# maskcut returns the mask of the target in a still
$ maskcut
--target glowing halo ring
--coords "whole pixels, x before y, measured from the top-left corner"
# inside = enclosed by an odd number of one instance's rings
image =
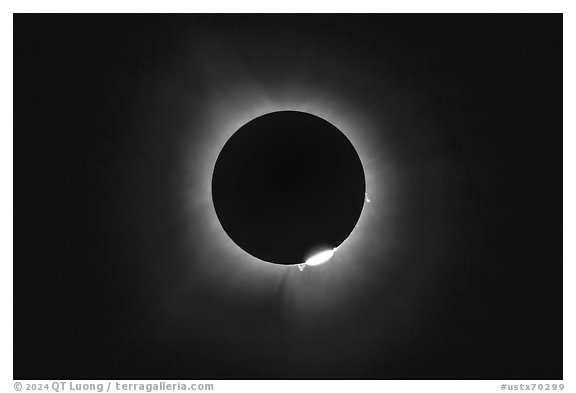
[[[197,128],[192,132],[186,157],[183,183],[184,193],[182,197],[189,227],[190,236],[196,238],[199,245],[193,250],[194,260],[211,262],[201,266],[194,266],[212,279],[235,288],[249,290],[251,286],[269,282],[271,286],[278,285],[293,274],[301,274],[295,266],[284,266],[265,263],[245,252],[228,237],[217,218],[212,201],[211,183],[214,166],[221,149],[234,132],[252,119],[270,112],[289,110],[307,112],[325,119],[344,133],[356,149],[364,169],[367,195],[371,203],[364,206],[356,227],[327,264],[321,265],[330,267],[322,270],[326,275],[323,286],[344,281],[360,283],[365,270],[362,266],[362,253],[367,251],[383,256],[388,242],[373,238],[382,235],[376,229],[378,223],[376,218],[386,216],[392,207],[386,200],[393,199],[390,185],[384,183],[392,179],[392,166],[387,160],[386,153],[376,149],[375,144],[370,142],[378,128],[368,115],[355,107],[353,103],[323,90],[292,84],[290,89],[278,89],[273,98],[261,90],[244,86],[228,87],[213,94],[210,101],[206,104],[208,112],[199,126],[202,131],[199,137]],[[298,296],[292,290],[290,297],[307,297],[307,302],[325,297],[320,290],[308,290]],[[288,288],[295,283],[289,279],[287,284]],[[386,168],[386,173],[382,173],[382,167]]]

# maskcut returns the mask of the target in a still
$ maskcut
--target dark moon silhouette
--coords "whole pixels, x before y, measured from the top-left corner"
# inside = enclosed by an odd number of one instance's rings
[[[356,225],[362,210],[365,198],[365,180],[363,168],[357,152],[344,134],[326,120],[308,113],[293,111],[281,111],[267,114],[254,119],[243,126],[228,140],[220,153],[215,166],[212,181],[212,194],[214,206],[219,220],[229,237],[241,248],[255,257],[271,263],[287,265],[303,263],[309,257],[318,252],[337,247],[347,238]]]

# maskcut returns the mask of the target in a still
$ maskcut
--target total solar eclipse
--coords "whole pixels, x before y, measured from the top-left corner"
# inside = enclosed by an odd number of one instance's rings
[[[252,120],[235,132],[222,148],[215,165],[212,180],[212,197],[215,210],[222,227],[231,239],[246,252],[263,261],[284,265],[321,263],[330,257],[335,249],[350,235],[360,216],[365,200],[365,177],[361,161],[354,147],[344,134],[329,122],[312,114],[295,111],[282,111],[265,114]]]

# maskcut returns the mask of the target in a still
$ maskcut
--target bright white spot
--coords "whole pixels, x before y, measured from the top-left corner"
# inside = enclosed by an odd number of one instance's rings
[[[299,264],[297,265],[300,271],[303,271],[306,266],[306,264]]]
[[[327,250],[314,255],[306,260],[305,265],[310,266],[316,266],[324,263],[331,259],[334,254],[336,249],[331,249],[333,250]]]
[[[367,193],[365,193],[365,197],[366,203],[370,203],[370,199],[368,198]]]

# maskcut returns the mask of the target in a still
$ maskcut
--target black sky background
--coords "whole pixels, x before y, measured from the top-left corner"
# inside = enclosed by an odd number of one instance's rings
[[[456,15],[14,15],[15,230],[14,287],[14,379],[350,379],[562,379],[562,15]],[[320,313],[305,324],[295,323],[270,291],[236,293],[203,274],[202,265],[219,261],[197,257],[200,235],[183,242],[190,217],[182,215],[182,178],[187,144],[201,137],[211,84],[194,48],[203,48],[216,54],[212,60],[225,81],[246,76],[267,88],[293,79],[327,85],[363,109],[377,126],[371,141],[394,162],[398,210],[394,216],[397,241],[387,255],[365,254],[370,260],[362,290],[351,294],[339,313]],[[185,273],[196,274],[187,297],[167,310],[164,300]],[[300,276],[302,280],[323,274],[319,269]],[[370,236],[384,238],[390,234],[377,232]],[[386,267],[387,260],[394,260],[394,270]]]

